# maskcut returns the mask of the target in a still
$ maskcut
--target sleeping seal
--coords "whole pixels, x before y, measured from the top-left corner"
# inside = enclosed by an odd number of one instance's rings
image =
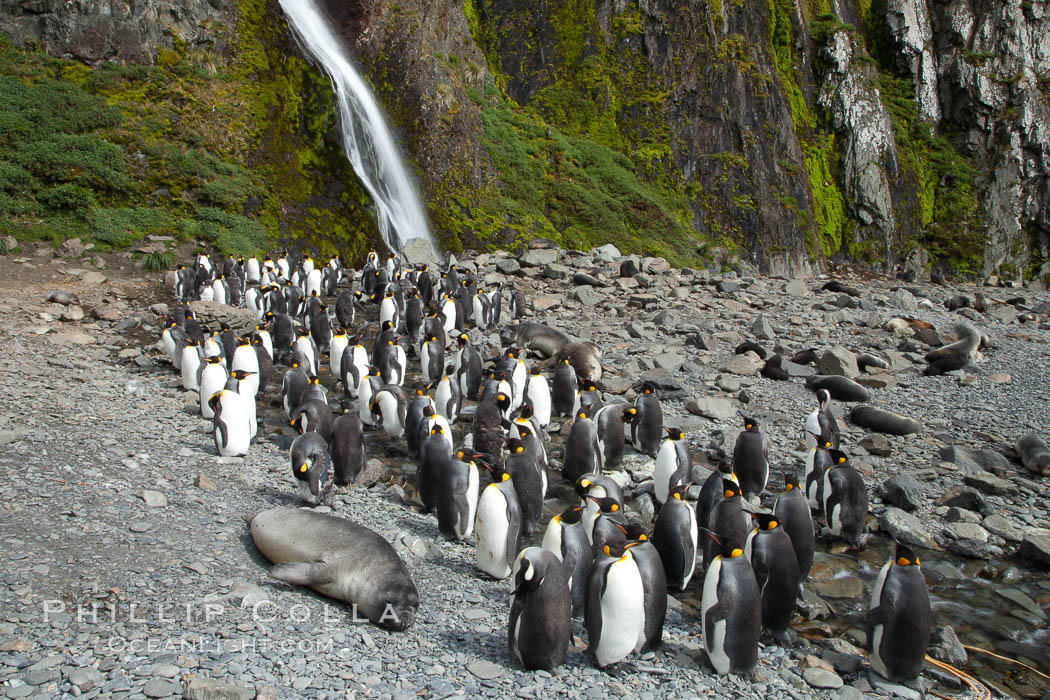
[[[522,346],[545,358],[549,358],[555,355],[570,343],[570,339],[562,332],[539,323],[533,322],[524,322],[513,325],[506,326],[500,330],[500,339],[501,345]]]
[[[270,577],[292,584],[307,586],[325,595],[351,604],[375,625],[400,632],[412,625],[419,603],[418,591],[404,563],[389,543],[374,531],[343,518],[302,509],[282,507],[261,512],[253,517],[250,524],[252,538],[260,552],[275,565],[267,572]]]
[[[592,342],[569,342],[557,354],[556,359],[558,363],[565,359],[573,367],[578,377],[586,382],[598,382],[602,376],[602,367],[600,362],[601,352]]]

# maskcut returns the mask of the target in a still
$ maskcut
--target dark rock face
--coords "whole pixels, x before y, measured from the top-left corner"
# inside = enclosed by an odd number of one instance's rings
[[[75,3],[58,0],[26,0],[22,2],[4,3],[0,13],[0,29],[21,41],[34,41],[51,55],[73,58],[91,63],[107,60],[153,64],[158,49],[173,47],[173,37],[190,45],[210,45],[220,53],[226,50],[226,41],[211,25],[233,26],[237,18],[237,3],[230,0],[148,0],[132,3],[121,0],[81,0]]]

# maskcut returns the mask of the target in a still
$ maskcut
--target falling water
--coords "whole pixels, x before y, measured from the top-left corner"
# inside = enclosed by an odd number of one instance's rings
[[[423,206],[415,184],[405,166],[381,111],[369,87],[354,67],[314,0],[280,0],[280,4],[301,43],[331,78],[339,104],[344,150],[357,175],[371,195],[376,207],[379,230],[390,250],[399,251],[410,238],[424,238],[433,244]]]

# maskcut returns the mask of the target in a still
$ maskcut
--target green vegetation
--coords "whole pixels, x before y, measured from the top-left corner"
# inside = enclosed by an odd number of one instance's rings
[[[770,14],[768,44],[775,68],[790,109],[792,122],[803,152],[804,165],[809,181],[815,230],[810,240],[810,254],[829,257],[841,251],[848,242],[846,233],[849,228],[845,198],[839,185],[838,166],[840,160],[833,135],[818,115],[810,110],[800,87],[798,73],[794,66],[794,33],[791,23],[794,7],[792,0],[767,0]],[[820,27],[830,32],[825,19]]]
[[[151,271],[161,271],[171,269],[174,265],[175,261],[175,257],[173,253],[169,251],[156,251],[146,255],[143,259],[142,265],[144,269]]]
[[[249,253],[263,250],[274,241],[302,239],[322,255],[339,253],[361,257],[378,235],[366,192],[359,186],[337,140],[329,136],[337,117],[328,80],[303,60],[284,54],[286,30],[269,15],[266,0],[241,0],[241,18],[230,62],[216,65],[214,54],[191,50],[175,37],[172,48],[159,51],[155,66],[104,63],[94,67],[17,48],[0,34],[0,235],[54,242],[77,236],[103,247],[131,247],[150,235],[209,242],[222,252]],[[228,30],[216,25],[219,36]]]
[[[490,0],[466,0],[463,6],[475,40],[485,56],[495,81],[482,96],[474,90],[469,97],[482,107],[483,144],[500,172],[500,185],[485,192],[471,204],[463,198],[439,219],[462,239],[495,245],[514,245],[534,236],[551,237],[564,245],[585,248],[610,241],[626,251],[662,256],[681,264],[696,264],[699,260],[697,241],[693,240],[688,192],[670,163],[669,135],[664,117],[667,89],[655,82],[640,40],[644,20],[633,2],[611,18],[611,36],[605,36],[599,27],[594,3],[578,0],[550,5],[537,27],[523,27],[505,19],[501,26],[491,16]],[[510,80],[502,64],[529,50],[535,41],[549,46],[553,67],[544,67],[540,88],[521,106],[506,91]]]

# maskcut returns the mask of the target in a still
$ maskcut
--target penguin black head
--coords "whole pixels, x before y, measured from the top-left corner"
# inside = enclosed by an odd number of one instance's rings
[[[733,498],[741,495],[740,487],[733,481],[729,479],[723,478],[722,482],[723,486],[723,494],[726,499]]]
[[[671,440],[676,441],[684,439],[684,433],[678,428],[664,426],[663,429],[667,434],[667,438]]]
[[[600,497],[588,496],[586,497],[596,503],[602,513],[619,513],[622,509],[618,501],[614,498],[606,496],[607,497]]]
[[[740,415],[744,422],[745,430],[749,431],[757,431],[758,427],[758,421],[741,413]]]
[[[752,517],[756,520],[759,529],[769,531],[774,530],[781,525],[778,518],[774,515],[763,513],[751,513]]]
[[[571,525],[581,522],[584,508],[581,506],[574,506],[566,509],[560,514],[553,516],[554,520],[561,523]]]
[[[250,376],[257,373],[249,371],[238,369],[231,371],[230,376],[238,380],[239,381],[245,379]]]
[[[524,593],[538,588],[542,583],[545,577],[546,569],[545,563],[541,560],[534,563],[528,555],[527,550],[524,550],[520,556],[520,564],[515,579],[515,587],[513,591],[514,594]]]
[[[381,333],[393,329],[393,325],[391,320],[385,320],[382,324],[381,329]]]
[[[442,426],[439,424],[435,424],[431,429],[430,434],[431,436],[438,435],[443,435],[444,433]],[[459,451],[456,455],[463,455],[463,451]]]
[[[675,499],[681,501],[687,501],[687,495],[690,484],[686,483],[687,484],[682,484],[676,487],[671,491],[670,496]]]
[[[646,381],[641,385],[641,391],[643,395],[651,395],[655,394],[655,385],[650,382]]]
[[[517,438],[512,438],[507,441],[509,451],[513,454],[520,454],[524,453],[525,448],[523,443],[521,439]]]
[[[895,564],[899,566],[919,566],[920,562],[919,558],[912,549],[903,543],[897,542],[895,549]]]
[[[530,430],[523,425],[516,425],[519,435],[519,439],[520,437],[523,441],[527,437],[532,434]]]
[[[820,389],[816,391],[816,395],[818,402],[822,407],[826,403],[830,402],[831,398],[829,391],[826,389]]]
[[[237,346],[240,347],[248,346],[252,343],[249,337],[237,337]]]
[[[784,491],[789,492],[799,488],[799,482],[798,478],[795,474],[789,473],[784,474],[785,484]]]
[[[585,410],[581,410],[576,414],[576,418],[580,420],[586,420],[590,417],[589,416]]]
[[[622,560],[627,557],[628,542],[611,542],[603,547],[603,553],[607,556]]]
[[[523,402],[520,411],[520,417],[526,419],[526,420],[531,419],[535,415],[534,410],[531,404],[527,402]]]
[[[222,361],[222,357],[218,356],[209,356],[205,358],[205,362],[209,364],[220,364]]]
[[[208,404],[213,410],[213,411],[217,409],[217,407],[220,402],[221,395],[223,392],[222,390],[211,395],[208,400]]]
[[[629,546],[639,543],[649,541],[649,536],[645,529],[640,523],[632,522],[625,527],[625,534],[628,539],[634,541],[627,545]]]
[[[496,402],[499,407],[504,410],[508,409],[511,404],[511,399],[506,393],[500,392],[496,397]]]
[[[431,416],[435,415],[435,410],[433,406],[428,404],[423,407],[422,412],[424,418],[428,418]]]
[[[717,467],[720,473],[721,473],[726,477],[733,477],[733,465],[731,461],[724,459],[720,459],[717,464]]]
[[[464,346],[468,344],[469,340],[469,335],[462,333],[457,336],[457,342],[460,346]]]
[[[834,449],[829,449],[828,451],[831,456],[833,466],[844,465],[848,463],[848,456],[840,450]]]
[[[310,336],[310,329],[303,327],[296,329],[297,336],[302,337],[306,337]]]

